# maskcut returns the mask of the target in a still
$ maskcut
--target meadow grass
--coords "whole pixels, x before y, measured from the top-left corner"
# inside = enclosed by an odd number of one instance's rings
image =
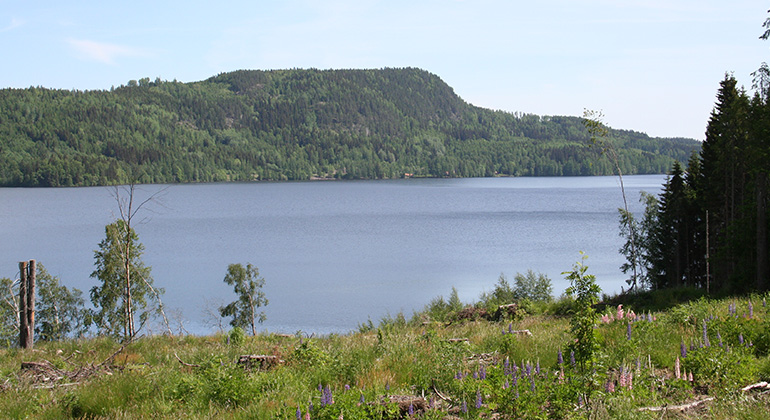
[[[482,319],[433,322],[424,311],[408,319],[400,315],[348,334],[313,337],[266,334],[229,341],[232,335],[143,337],[125,346],[105,337],[36,344],[35,350],[0,349],[0,412],[3,418],[169,419],[174,418],[274,419],[405,418],[439,419],[444,418],[670,418],[757,419],[770,417],[770,399],[760,390],[742,393],[741,387],[770,378],[770,313],[766,305],[767,294],[716,300],[699,298],[659,311],[647,311],[643,305],[605,306],[595,330],[599,346],[591,369],[583,372],[572,366],[567,348],[571,341],[569,315],[559,315],[568,304],[556,302],[510,320],[490,321]],[[273,355],[283,362],[266,370],[247,369],[236,363],[240,354]],[[710,396],[715,399],[686,411],[648,411],[640,409],[690,403]],[[21,368],[22,362],[48,363],[49,375]],[[91,373],[73,379],[66,376],[87,370]],[[515,330],[529,330],[532,335],[508,333]],[[52,371],[62,373],[60,380],[49,376]]]

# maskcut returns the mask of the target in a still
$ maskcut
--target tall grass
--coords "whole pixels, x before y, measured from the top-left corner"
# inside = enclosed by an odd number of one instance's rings
[[[665,414],[669,417],[742,418],[768,418],[770,411],[767,394],[741,392],[739,387],[770,378],[770,313],[764,303],[770,296],[757,295],[719,300],[698,299],[670,307],[667,311],[648,311],[624,303],[622,318],[616,304],[602,309],[605,321],[595,325],[598,344],[596,371],[582,376],[570,366],[569,316],[558,315],[570,304],[560,301],[543,304],[516,318],[492,322],[484,319],[462,320],[451,313],[443,314],[445,321],[436,323],[425,311],[408,318],[396,315],[355,333],[309,338],[265,334],[235,342],[226,335],[144,337],[125,347],[104,338],[38,344],[35,352],[0,348],[0,412],[3,418],[215,418],[296,419],[298,409],[303,420],[309,412],[312,419],[397,418],[410,418],[437,419],[450,414],[462,418],[488,418],[496,412],[504,418],[659,418],[661,413],[638,410],[645,407],[682,404],[713,395],[716,399],[691,412]],[[25,361],[49,362],[62,372],[103,365],[95,374],[72,383],[36,377],[19,367]],[[275,355],[284,362],[267,370],[247,370],[235,363],[241,354]],[[675,366],[677,359],[688,376],[676,378]],[[516,334],[515,330],[529,330],[532,335]]]

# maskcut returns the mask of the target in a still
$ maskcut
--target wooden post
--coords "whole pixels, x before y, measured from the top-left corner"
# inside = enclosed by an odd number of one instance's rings
[[[34,344],[35,322],[35,308],[36,300],[35,302],[36,286],[36,260],[29,260],[27,279],[28,283],[27,292],[27,303],[26,307],[27,311],[27,326],[28,330],[27,335],[27,344],[26,348],[33,348]]]
[[[19,263],[20,280],[19,295],[19,346],[26,349],[28,328],[27,325],[27,312],[26,308],[27,304],[27,261],[23,261]]]
[[[35,304],[36,260],[31,260],[28,262],[24,261],[19,263],[20,280],[19,295],[19,344],[21,348],[32,348],[34,344]]]

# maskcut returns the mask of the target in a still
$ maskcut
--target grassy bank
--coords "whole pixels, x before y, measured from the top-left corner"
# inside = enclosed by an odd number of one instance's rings
[[[517,306],[517,314],[505,313],[495,321],[480,308],[436,313],[436,302],[408,320],[401,316],[382,320],[378,325],[362,326],[359,332],[321,337],[265,335],[250,337],[236,332],[204,337],[182,336],[147,336],[125,346],[105,338],[37,344],[35,350],[0,349],[0,412],[3,418],[182,418],[276,419],[451,418],[770,418],[770,398],[766,388],[741,391],[742,387],[770,378],[770,313],[766,305],[769,295],[714,300],[700,299],[650,313],[641,308],[606,306],[595,331],[599,345],[594,369],[582,371],[571,363],[567,347],[570,342],[569,301]],[[270,356],[248,367],[237,362],[242,355]],[[675,407],[687,404],[691,407],[680,410]]]

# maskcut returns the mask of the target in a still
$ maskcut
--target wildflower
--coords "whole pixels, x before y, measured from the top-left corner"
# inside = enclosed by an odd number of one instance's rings
[[[686,358],[687,354],[687,350],[683,340],[680,343],[680,354],[682,358]]]
[[[466,400],[463,400],[461,408],[461,410],[463,413],[467,413],[468,412],[467,405],[465,401]]]
[[[622,304],[619,304],[617,310],[617,319],[619,320],[623,318],[624,314],[624,312],[622,308]]]
[[[305,420],[309,420],[311,419],[310,412],[307,412],[305,416]]]
[[[512,323],[509,323],[508,329],[508,333],[511,334],[513,334]]]
[[[480,392],[480,390],[477,390],[475,407],[477,408],[475,409],[480,409],[482,406],[482,396]]]
[[[479,375],[478,373],[479,379],[484,380],[486,379],[486,371],[485,366],[481,365],[479,369]]]
[[[432,395],[429,399],[428,407],[429,409],[433,409],[435,404],[435,401],[433,396]]]
[[[531,376],[532,371],[532,367],[531,363],[528,362],[526,365],[526,376]]]
[[[627,386],[630,391],[631,390],[633,389],[633,372],[628,371]]]
[[[361,393],[360,396],[360,401],[359,399],[361,405],[365,404],[365,397],[363,393]]]
[[[675,375],[676,379],[681,379],[680,364],[680,359],[677,355],[677,357],[675,361],[675,365],[674,369],[675,371]]]
[[[350,387],[347,383],[344,387],[345,391],[349,391],[350,389]]]
[[[621,388],[626,387],[626,376],[623,365],[620,367],[619,380],[619,385]]]
[[[749,312],[749,319],[753,318],[753,305],[750,299],[748,304]]]
[[[574,368],[576,364],[575,358],[575,354],[574,351],[571,351],[570,356],[570,362],[572,367]]]
[[[415,415],[414,414],[414,407],[412,402],[410,402],[410,404],[408,408],[408,412],[409,416]]]
[[[539,375],[541,370],[539,360],[536,362],[535,373]]]
[[[629,340],[630,342],[632,335],[632,327],[630,321],[627,325],[627,330],[626,334],[627,336],[627,340]]]
[[[739,338],[738,336],[739,342],[742,346],[744,343],[744,338],[742,334],[743,333],[739,333]]]
[[[605,384],[605,388],[606,392],[611,393],[613,393],[615,390],[615,386],[613,381],[611,380],[610,380]]]
[[[300,408],[298,405],[296,412],[296,419],[298,420],[302,420],[302,413]]]
[[[689,382],[693,382],[693,376],[692,372],[689,372],[689,376],[688,378]]]
[[[530,387],[532,392],[535,392],[536,387],[535,386],[535,381],[534,377],[530,377],[531,386]]]
[[[703,333],[702,332],[703,337],[703,343],[705,347],[710,347],[710,343],[708,338],[706,321],[704,319],[703,324],[703,329],[702,327]]]
[[[504,390],[509,388],[510,387],[508,379],[506,379],[503,385],[503,388]]]
[[[563,360],[562,352],[559,348],[557,355],[557,363],[558,365],[562,365],[564,361]]]

